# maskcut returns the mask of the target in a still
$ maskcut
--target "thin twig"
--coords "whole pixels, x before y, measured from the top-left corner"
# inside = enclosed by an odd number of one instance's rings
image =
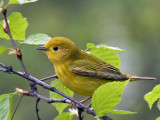
[[[83,114],[82,114],[84,110],[83,108],[78,108],[78,118],[79,120],[83,120]]]
[[[39,80],[43,81],[53,78],[58,78],[58,76],[57,75],[53,75],[42,79]]]
[[[66,103],[70,104],[71,101],[65,98],[61,99],[49,98],[47,98],[42,95],[36,91],[33,92],[35,93],[31,93],[32,96],[36,96],[35,97],[47,102],[48,103],[53,103],[57,102]]]
[[[38,120],[41,120],[38,113],[39,113],[38,104],[40,100],[41,99],[37,98],[36,103],[36,113]]]
[[[15,42],[13,39],[13,38],[10,31],[7,19],[6,15],[7,11],[5,7],[4,6],[2,11],[5,22],[5,23],[7,27],[7,33],[9,36],[11,40],[13,46],[16,51],[17,48]]]
[[[17,106],[16,107],[12,116],[11,120],[13,120],[13,119],[18,108],[23,97],[23,94],[18,102]]]
[[[7,29],[7,33],[9,36],[11,40],[13,47],[16,51],[18,50],[16,46],[15,42],[11,34],[8,22],[6,15],[7,14],[7,10],[4,6],[2,11],[5,22]],[[25,73],[28,74],[27,70],[22,59],[22,54],[21,56],[17,55],[17,57]],[[19,50],[19,52],[20,52],[20,51]]]
[[[102,120],[112,120],[112,119],[106,116],[100,117]]]
[[[69,105],[71,101],[65,98],[61,99],[49,98],[44,97],[44,96],[39,93],[38,92],[38,91],[31,92],[18,88],[16,88],[16,90],[17,92],[26,96],[30,96],[35,97],[38,99],[40,99],[44,101],[45,101],[50,104],[51,103],[59,102],[64,103],[68,103]],[[0,70],[1,72],[1,68]]]

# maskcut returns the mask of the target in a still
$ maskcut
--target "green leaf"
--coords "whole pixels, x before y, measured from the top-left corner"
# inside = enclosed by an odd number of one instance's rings
[[[100,44],[95,46],[97,47],[95,48],[105,48],[115,51],[125,51],[117,47],[112,47],[105,44]]]
[[[72,119],[74,115],[70,115],[70,112],[65,112],[60,114],[53,120],[72,120]]]
[[[74,93],[66,87],[57,79],[55,80],[51,83],[52,88],[53,87],[57,87],[55,88],[59,90],[62,92],[67,95],[71,97],[73,97],[73,95]],[[60,115],[63,111],[68,105],[69,104],[63,103],[52,103],[52,105],[54,105],[59,112]],[[52,92],[50,92],[50,98],[63,99],[64,97],[59,95],[59,94]]]
[[[129,80],[128,80],[124,82],[111,82],[104,85],[103,85],[96,90],[93,95],[92,100],[92,107],[94,110],[97,116],[99,117],[103,116],[107,113],[113,112],[115,107],[121,100],[123,91],[127,84],[128,84]]]
[[[96,48],[94,44],[92,43],[87,43],[87,46],[88,50],[95,48]]]
[[[155,120],[160,120],[160,117],[159,117]]]
[[[93,43],[87,43],[87,47],[90,51],[90,49],[99,48],[105,48],[115,51],[125,51],[117,47],[113,47],[109,46],[106,44],[100,44],[95,46]]]
[[[4,2],[5,1],[1,0],[0,9],[0,13],[2,11],[2,7],[4,3]]]
[[[1,5],[0,6],[3,6],[4,2],[5,1],[1,0]]]
[[[8,5],[13,4],[23,4],[27,3],[36,2],[38,0],[9,0],[9,1]]]
[[[111,47],[105,44],[101,44],[96,46],[92,43],[88,43],[87,46],[88,50],[90,50],[90,53],[93,55],[106,62],[109,64],[110,64],[117,68],[120,68],[120,59],[118,54],[117,51],[123,51],[123,50],[116,47]]]
[[[160,84],[156,86],[155,86],[151,92],[147,93],[144,97],[148,104],[149,104],[149,108],[151,109],[154,102],[157,101],[158,98],[160,98]]]
[[[2,55],[8,48],[4,46],[0,46],[0,55]]]
[[[157,103],[157,106],[160,111],[160,98]]]
[[[8,94],[6,94],[0,95],[0,120],[11,120],[11,115],[12,107],[12,103],[14,95],[15,94],[10,93]]]
[[[10,30],[13,38],[15,40],[24,40],[25,38],[25,32],[28,25],[28,23],[25,17],[24,19],[21,14],[22,13],[16,12],[14,13],[13,13],[8,17],[9,25]],[[4,31],[2,26],[0,26],[0,37],[8,39],[10,39],[9,35],[6,33]],[[0,21],[0,25],[1,23],[3,26],[4,22],[5,21]]]
[[[39,33],[40,34],[35,34],[31,35],[23,42],[22,43],[28,44],[39,45],[43,45],[47,43],[47,42],[52,38],[47,35],[48,34],[43,34]]]
[[[136,112],[127,111],[121,110],[112,110],[114,111],[110,111],[110,113],[119,114],[135,114]]]
[[[4,3],[5,2],[1,1],[0,9],[0,13],[2,11],[2,7]]]
[[[19,4],[18,0],[9,0],[9,1],[8,5],[13,4]]]

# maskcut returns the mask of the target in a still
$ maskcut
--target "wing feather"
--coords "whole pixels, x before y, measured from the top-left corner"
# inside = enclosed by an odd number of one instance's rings
[[[116,68],[111,65],[106,63],[102,61],[96,61],[92,62],[94,61],[84,60],[77,60],[73,62],[71,66],[73,72],[80,75],[90,76],[104,79],[109,80],[125,80],[129,79],[127,78],[120,73],[119,69]]]

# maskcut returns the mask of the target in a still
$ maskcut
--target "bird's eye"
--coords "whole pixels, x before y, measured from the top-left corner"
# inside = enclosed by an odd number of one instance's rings
[[[58,50],[58,47],[54,47],[53,50],[56,51]]]

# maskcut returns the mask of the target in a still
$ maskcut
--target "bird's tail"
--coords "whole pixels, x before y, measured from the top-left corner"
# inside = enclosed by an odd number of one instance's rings
[[[124,74],[122,75],[130,79],[130,81],[134,81],[143,80],[156,80],[156,78],[152,77],[145,77],[133,76],[126,74]]]
[[[130,76],[130,80],[132,81],[145,80],[156,80],[156,78],[152,77],[144,77],[134,76]]]

